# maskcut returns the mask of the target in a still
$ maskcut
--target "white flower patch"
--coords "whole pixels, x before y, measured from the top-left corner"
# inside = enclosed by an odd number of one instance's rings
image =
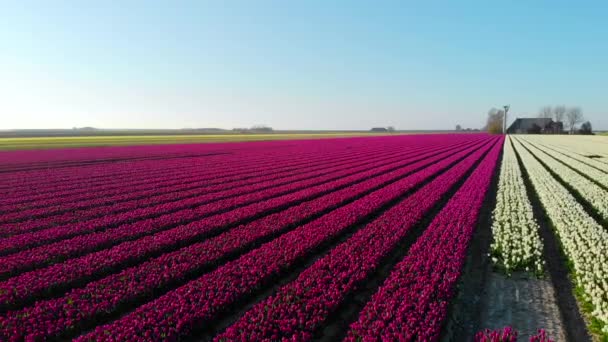
[[[608,172],[608,138],[604,137],[596,137],[601,140],[590,140],[588,136],[572,136],[532,135],[526,135],[525,140],[537,144],[541,144],[554,150],[551,153],[552,155],[557,151],[582,163],[592,166],[605,172]],[[590,155],[596,155],[603,158],[594,159],[586,157]]]
[[[502,164],[500,174],[496,206],[493,212],[493,219],[492,230],[494,238],[491,248],[493,256],[492,260],[509,274],[516,270],[527,271],[539,274],[543,272],[542,243],[538,231],[539,227],[534,218],[532,207],[528,198],[521,171],[511,143],[507,137],[504,144]]]
[[[553,158],[546,152],[537,146],[525,143],[524,146],[528,147],[536,157],[537,157],[562,179],[580,193],[580,195],[598,211],[604,219],[608,220],[608,192],[596,184]]]
[[[608,233],[591,217],[586,213],[584,209],[568,191],[517,141],[516,148],[530,177],[532,183],[555,229],[557,235],[562,244],[566,255],[572,263],[576,282],[584,291],[586,299],[591,302],[594,307],[592,315],[602,323],[604,332],[608,332]]]

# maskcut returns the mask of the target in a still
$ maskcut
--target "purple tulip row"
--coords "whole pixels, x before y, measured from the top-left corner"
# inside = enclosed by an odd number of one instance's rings
[[[31,297],[41,297],[40,294],[52,292],[56,288],[67,288],[73,284],[105,270],[113,269],[130,260],[141,260],[145,256],[178,244],[184,240],[192,239],[197,236],[231,223],[266,212],[271,208],[288,203],[297,203],[303,199],[329,192],[329,195],[310,201],[310,205],[301,204],[270,216],[283,217],[283,222],[297,222],[303,213],[309,212],[311,207],[318,211],[324,211],[349,197],[355,197],[368,190],[399,178],[418,168],[447,157],[448,153],[430,159],[393,170],[383,168],[344,178],[319,186],[239,209],[237,214],[230,212],[214,217],[170,230],[154,236],[149,236],[141,240],[127,242],[110,249],[87,255],[45,268],[23,274],[0,283],[0,307],[14,307]],[[258,227],[254,221],[244,227]],[[260,234],[264,231],[260,228],[256,228]],[[337,191],[340,187],[347,187]]]
[[[212,272],[204,275],[138,308],[134,311],[111,323],[97,328],[89,334],[82,336],[80,340],[98,340],[135,338],[147,340],[174,339],[181,335],[187,335],[194,327],[212,323],[219,314],[282,274],[326,244],[331,242],[350,228],[382,207],[402,196],[414,187],[422,183],[465,155],[468,151],[454,154],[419,171],[356,200],[275,239],[233,261],[229,262]],[[9,331],[19,325],[13,323],[9,327]]]
[[[293,144],[288,145],[284,142],[278,142],[259,144],[223,144],[202,145],[200,144],[180,145],[180,151],[169,151],[170,146],[164,145],[141,146],[137,150],[119,147],[101,148],[39,150],[4,152],[0,155],[0,170],[5,171],[13,170],[6,179],[2,179],[0,186],[13,182],[25,181],[34,177],[48,175],[59,176],[65,172],[77,167],[86,167],[101,163],[105,163],[112,168],[116,165],[130,163],[141,163],[150,162],[155,163],[190,158],[213,157],[239,154],[244,155],[281,153],[286,147],[292,148]],[[309,152],[323,148],[322,144],[312,141],[297,144],[296,149],[302,152]],[[348,142],[342,141],[334,144],[338,147]],[[18,171],[24,168],[35,168],[30,170]]]
[[[475,342],[517,342],[518,332],[510,327],[505,327],[502,329],[496,330],[492,330],[486,329],[477,333],[474,338]],[[539,329],[537,333],[529,338],[529,342],[555,342],[547,336],[547,332],[543,329]]]
[[[412,246],[405,258],[397,264],[387,279],[359,314],[358,320],[351,325],[346,340],[417,340],[432,341],[437,340],[463,266],[469,241],[471,239],[484,198],[491,181],[502,145],[502,136],[499,142],[480,164]]]
[[[28,178],[9,188],[11,197],[2,200],[1,204],[22,203],[33,200],[47,199],[56,194],[65,195],[83,193],[96,186],[102,189],[113,189],[117,187],[110,181],[118,179],[130,180],[134,186],[142,183],[136,176],[142,174],[148,177],[159,177],[165,174],[174,177],[188,170],[207,169],[213,170],[220,167],[226,167],[229,163],[237,161],[238,156],[228,155],[220,155],[211,157],[198,157],[179,159],[174,159],[139,162],[135,161],[131,162],[107,164],[103,163],[69,168],[60,173],[58,170],[48,175]],[[247,169],[247,164],[236,167]],[[91,177],[85,177],[88,173]],[[270,157],[267,162],[271,162]],[[166,164],[166,168],[161,167]],[[129,186],[132,184],[124,183]]]
[[[170,166],[184,160],[201,161],[206,161],[219,159],[226,157],[226,153],[206,153],[204,154],[196,154],[185,156],[167,156],[163,158],[140,158],[126,159],[119,161],[96,161],[93,163],[70,163],[65,165],[37,164],[35,163],[24,166],[35,168],[30,170],[19,170],[12,172],[3,172],[8,176],[0,182],[0,189],[18,190],[30,185],[40,185],[49,186],[56,182],[66,181],[70,181],[75,183],[85,181],[100,180],[107,179],[113,174],[128,174],[130,169],[138,170],[158,169],[159,162],[166,163]],[[107,168],[98,168],[101,164],[105,164]],[[43,168],[35,169],[37,166],[43,166]],[[88,172],[89,177],[86,176]]]
[[[44,200],[40,195],[36,198],[19,199],[19,203],[12,205],[5,204],[2,211],[7,212],[19,210],[20,216],[15,217],[9,216],[3,216],[2,222],[30,216],[37,213],[29,213],[24,209],[46,207],[54,205],[61,205],[54,211],[60,211],[62,206],[68,206],[75,203],[82,207],[89,205],[81,202],[84,200],[110,196],[124,193],[124,188],[128,188],[136,193],[143,190],[160,190],[167,187],[171,192],[173,186],[190,183],[193,177],[200,181],[218,181],[229,176],[241,178],[246,177],[252,171],[250,166],[238,168],[234,166],[234,160],[230,159],[220,166],[211,168],[207,167],[204,173],[201,172],[201,165],[190,166],[186,163],[182,164],[183,168],[174,174],[168,173],[148,177],[147,172],[133,172],[130,176],[137,175],[137,179],[129,179],[110,182],[105,181],[101,187],[88,187],[80,186],[76,193],[68,191],[50,191]],[[352,154],[338,154],[314,158],[298,158],[285,165],[280,169],[288,169],[289,167],[306,166],[313,162],[329,161],[333,158],[337,159],[344,158],[353,158]],[[253,174],[264,174],[277,165],[283,165],[283,161],[277,158],[254,162]],[[359,153],[363,156],[378,152],[373,150]],[[48,210],[52,211],[53,207]]]
[[[197,143],[181,144],[100,147],[80,148],[72,148],[45,150],[28,150],[6,151],[0,154],[0,164],[4,167],[28,165],[41,165],[47,167],[54,167],[65,164],[84,163],[91,161],[108,161],[138,159],[153,159],[173,157],[185,157],[196,155],[222,152],[227,153],[246,153],[271,152],[295,145],[299,148],[304,146],[308,150],[317,150],[331,148],[339,148],[344,146],[363,147],[372,144],[386,144],[386,137],[369,138],[351,137],[353,138],[317,140],[317,139],[292,141],[275,141],[253,142],[235,144],[231,143],[224,143],[202,144]],[[406,140],[417,140],[409,136],[397,136],[389,140],[389,144]]]
[[[250,163],[256,163],[262,160],[272,162],[273,158],[279,160],[296,156],[301,158],[312,157],[330,152],[335,153],[349,152],[344,148],[358,146],[346,141],[327,146],[320,145],[314,146],[300,143],[294,146],[282,146],[277,149],[260,149],[253,151],[236,151],[213,156],[200,156],[183,158],[141,161],[137,160],[116,163],[89,165],[64,169],[48,169],[41,171],[31,171],[23,174],[15,173],[7,173],[0,181],[0,189],[11,191],[22,189],[31,194],[33,186],[37,187],[44,186],[70,186],[76,189],[81,189],[80,181],[85,185],[92,181],[105,182],[119,175],[127,176],[132,175],[133,170],[149,171],[159,171],[175,169],[175,166],[184,165],[197,161],[207,165],[215,166],[215,164],[232,162],[236,168],[248,167]],[[393,146],[417,144],[418,140],[410,139],[400,139],[394,142]],[[372,148],[380,149],[386,145],[374,143],[360,146],[355,150],[360,151]],[[423,140],[439,140],[431,137]],[[11,180],[11,176],[17,178]]]
[[[196,221],[208,216],[220,214],[224,212],[258,202],[263,204],[267,200],[272,200],[275,206],[285,206],[287,203],[279,202],[275,199],[283,195],[297,193],[298,190],[319,186],[326,191],[330,191],[322,185],[333,180],[343,180],[350,176],[356,177],[357,173],[369,170],[375,175],[378,171],[372,165],[365,168],[356,168],[316,178],[284,185],[262,191],[225,199],[215,202],[202,205],[192,209],[184,209],[149,219],[137,220],[147,210],[153,211],[149,208],[98,219],[110,225],[115,221],[124,220],[128,222],[111,229],[95,232],[95,226],[85,224],[76,229],[75,227],[55,228],[33,234],[16,235],[15,239],[26,236],[34,241],[37,239],[48,240],[62,234],[83,234],[71,238],[0,257],[0,277],[4,277],[53,263],[62,259],[69,258],[103,249],[127,240],[131,240],[182,225],[189,224],[197,224]],[[167,205],[161,205],[153,210],[164,210],[168,211],[172,208]],[[131,224],[126,217],[136,221]],[[408,163],[404,160],[402,164]]]
[[[233,340],[246,341],[266,339],[271,340],[310,340],[340,304],[344,303],[346,296],[354,291],[370,275],[410,232],[411,228],[462,178],[491,146],[486,146],[469,156],[463,161],[439,176],[410,196],[388,210],[356,233],[346,241],[333,249],[325,256],[301,273],[298,278],[279,289],[275,294],[257,304],[224,332],[217,336],[215,340]]]
[[[0,241],[0,251],[5,253],[20,248],[32,247],[47,242],[51,243],[40,247],[22,251],[0,258],[0,276],[10,268],[14,272],[15,260],[44,262],[62,256],[74,256],[98,249],[111,244],[149,234],[177,225],[186,223],[254,202],[263,200],[352,175],[360,172],[385,170],[381,167],[392,168],[399,167],[399,165],[428,157],[428,153],[395,161],[396,165],[378,162],[356,167],[342,167],[340,172],[331,168],[317,172],[324,175],[310,178],[306,175],[287,181],[271,181],[233,189],[225,192],[233,197],[215,200],[219,195],[215,193],[170,203],[163,203],[150,207],[146,207],[120,214],[107,216],[83,222],[82,224],[62,226],[31,233],[18,235]],[[28,262],[25,267],[36,267],[36,263]],[[97,231],[109,226],[114,228]],[[35,257],[38,255],[43,256],[43,260]],[[92,241],[102,241],[96,244]]]
[[[128,193],[122,193],[116,196],[102,197],[107,195],[101,194],[93,200],[75,202],[71,202],[49,208],[43,208],[16,213],[20,216],[27,215],[33,219],[17,223],[4,225],[0,231],[6,236],[38,230],[60,224],[65,224],[77,221],[84,223],[84,220],[106,215],[115,214],[136,209],[141,209],[155,205],[159,205],[204,195],[208,198],[214,199],[213,192],[227,193],[230,189],[233,194],[259,190],[269,185],[263,182],[277,180],[277,185],[281,179],[284,183],[315,176],[315,170],[317,175],[328,173],[330,168],[334,171],[366,162],[371,163],[374,159],[381,160],[399,157],[402,153],[388,153],[381,158],[373,158],[378,154],[358,155],[341,161],[336,159],[301,166],[284,172],[268,169],[245,176],[239,175],[232,178],[222,178],[210,181],[205,175],[202,181],[197,181],[196,177],[192,177],[181,186],[177,185],[169,187],[170,192],[163,194],[158,187],[138,193],[134,188]],[[256,189],[244,189],[244,185],[255,185],[259,183]],[[52,211],[59,214],[48,216]],[[184,202],[184,207],[193,204]],[[155,212],[157,217],[163,212]],[[34,218],[36,216],[47,216],[42,218]],[[219,193],[217,199],[223,198]],[[235,196],[227,194],[223,197]]]
[[[206,166],[204,174],[212,174],[228,170],[233,173],[237,171],[241,173],[254,171],[259,167],[275,166],[279,163],[285,162],[302,161],[319,158],[321,154],[324,158],[328,154],[334,154],[338,156],[348,156],[348,151],[329,151],[322,154],[289,150],[297,153],[288,153],[284,150],[281,154],[245,155],[229,155],[216,158],[213,163],[208,158],[199,160],[193,159],[161,161],[154,164],[147,164],[147,169],[133,170],[129,173],[128,168],[123,172],[109,173],[105,179],[95,181],[91,186],[97,186],[97,191],[122,188],[121,186],[108,181],[108,177],[113,180],[117,178],[128,177],[124,185],[129,187],[143,184],[140,178],[133,178],[134,174],[140,177],[142,173],[146,174],[152,170],[151,176],[162,176],[164,169],[159,167],[166,164],[168,168],[167,177],[173,178],[180,175],[180,165],[186,170],[193,170],[200,169],[200,166]],[[63,188],[69,189],[73,192],[79,194],[86,193],[89,189],[88,184],[93,181],[85,178],[81,184],[68,180],[64,180],[51,183],[53,188],[43,193],[32,194],[33,187],[36,192],[42,192],[41,184],[37,183],[23,185],[26,197],[11,200],[18,203],[25,203],[36,200],[55,198]],[[77,174],[90,172],[90,166],[70,171]],[[377,150],[381,147],[371,147],[358,150],[361,152]],[[111,169],[111,165],[97,165],[96,169]],[[3,199],[1,203],[6,204],[11,204],[10,199]],[[176,166],[178,170],[172,170],[171,166]]]
[[[108,181],[112,179],[127,177],[143,173],[150,177],[166,174],[178,174],[183,168],[192,169],[205,167],[212,162],[207,158],[188,158],[184,159],[168,160],[161,163],[156,161],[120,163],[119,165],[107,165],[103,164],[69,168],[61,176],[57,174],[34,176],[28,179],[22,180],[15,184],[5,186],[6,193],[11,196],[3,199],[1,204],[14,203],[21,203],[27,201],[47,198],[52,194],[70,191],[76,193],[81,193],[94,186],[104,186],[109,187]],[[226,159],[226,156],[217,156],[215,160]],[[166,164],[166,169],[159,167]],[[89,173],[89,178],[85,177]]]
[[[7,329],[20,326],[11,333],[22,336],[40,329],[40,324],[44,324],[48,332],[51,325],[55,335],[61,333],[67,326],[61,322],[69,322],[68,326],[74,329],[94,319],[101,314],[108,314],[150,295],[156,290],[184,279],[199,269],[216,265],[229,255],[237,252],[261,239],[270,237],[317,213],[336,207],[343,203],[387,182],[392,178],[398,177],[398,171],[393,171],[391,175],[375,177],[354,186],[337,191],[320,198],[303,203],[282,212],[273,214],[248,224],[242,225],[216,237],[164,255],[87,285],[83,288],[70,291],[61,298],[38,302],[32,307],[9,313],[5,321],[0,320],[0,325]],[[28,280],[20,279],[14,285],[23,284],[27,287],[13,290],[30,293],[40,289],[27,288]],[[58,280],[36,277],[31,280],[44,284]],[[28,316],[26,323],[21,319]],[[1,289],[8,289],[3,283]]]

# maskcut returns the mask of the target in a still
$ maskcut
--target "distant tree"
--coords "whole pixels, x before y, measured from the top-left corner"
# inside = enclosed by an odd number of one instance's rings
[[[388,129],[384,127],[374,127],[369,131],[373,132],[377,132],[375,133],[382,132],[388,132]]]
[[[252,125],[251,131],[256,132],[265,132],[263,133],[273,132],[273,128],[268,126],[262,125],[254,125],[253,127]]]
[[[388,126],[387,129],[388,132],[395,132],[395,127],[393,126]]]
[[[579,107],[572,107],[567,110],[566,115],[566,122],[569,129],[570,134],[573,134],[575,130],[577,124],[581,123],[584,119],[583,113],[581,108]]]
[[[487,119],[486,128],[487,132],[493,134],[501,134],[503,129],[503,125],[504,111],[496,109],[497,108],[493,108],[489,110]]]
[[[541,118],[552,118],[553,114],[553,108],[550,106],[544,106],[546,107],[542,107],[539,111],[538,117]]]
[[[461,125],[457,124],[455,128],[456,131],[461,131],[462,129]]]
[[[582,124],[580,129],[579,132],[580,134],[589,135],[593,134],[592,130],[592,126],[590,122],[591,121],[587,121]]]
[[[565,105],[558,105],[553,108],[553,120],[557,122],[563,122],[566,114],[567,110]]]

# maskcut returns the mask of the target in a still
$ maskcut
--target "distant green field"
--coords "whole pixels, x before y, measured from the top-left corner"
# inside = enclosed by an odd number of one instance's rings
[[[130,136],[88,136],[66,137],[36,137],[14,138],[0,138],[0,150],[43,149],[79,147],[108,146],[142,145],[157,144],[209,143],[220,142],[258,141],[271,140],[302,139],[365,136],[369,136],[388,135],[388,133],[349,133],[342,132],[338,133],[303,133],[283,134],[279,133],[273,134],[218,134],[196,135],[152,135]]]

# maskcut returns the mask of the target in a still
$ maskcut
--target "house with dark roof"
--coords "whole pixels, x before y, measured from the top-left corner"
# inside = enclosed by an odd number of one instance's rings
[[[563,134],[563,123],[558,121],[554,121],[550,118],[517,118],[511,125],[507,130],[507,134]]]

